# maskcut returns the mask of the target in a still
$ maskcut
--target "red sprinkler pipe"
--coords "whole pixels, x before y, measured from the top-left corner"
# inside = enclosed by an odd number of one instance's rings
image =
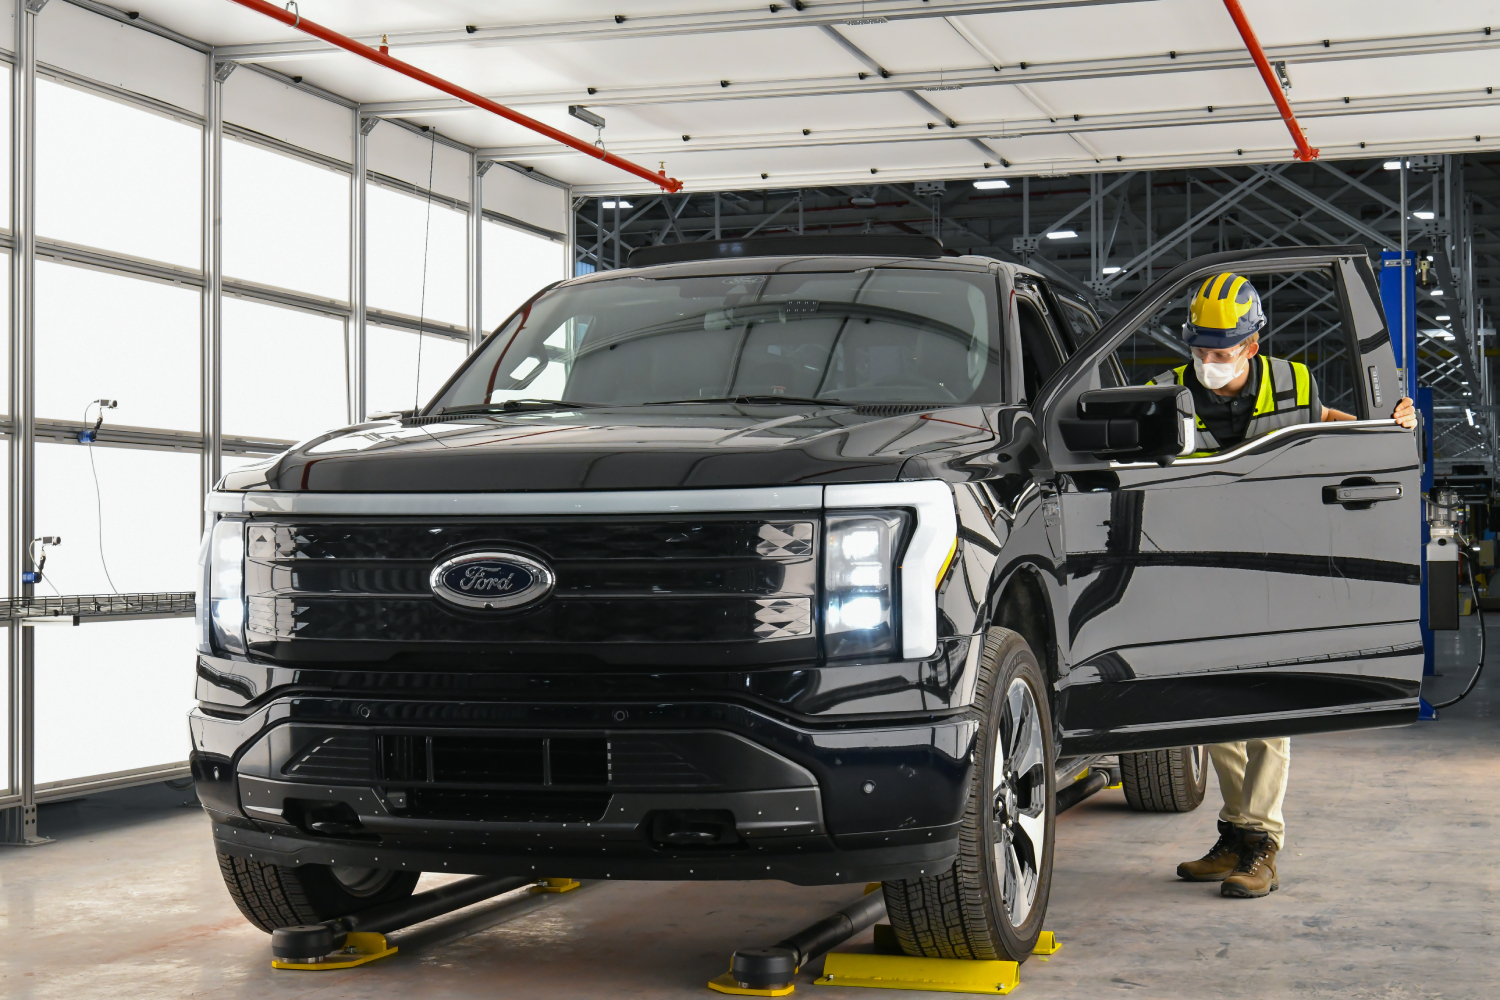
[[[387,54],[384,47],[378,50],[263,0],[231,0],[238,4],[353,53],[550,138],[581,152],[656,184],[669,193],[680,191],[684,185],[679,180],[666,176],[665,171],[653,172],[645,167],[615,155],[586,142]]]
[[[1238,0],[1224,0],[1225,5],[1238,30],[1276,105],[1292,136],[1296,149],[1295,157],[1305,163],[1318,157],[1319,150],[1311,147],[1285,96],[1249,21]]]

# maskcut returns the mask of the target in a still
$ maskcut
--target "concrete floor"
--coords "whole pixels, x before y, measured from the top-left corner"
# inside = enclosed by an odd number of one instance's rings
[[[1299,738],[1295,745],[1281,892],[1257,901],[1221,899],[1216,887],[1181,883],[1172,875],[1176,862],[1199,855],[1213,840],[1214,807],[1167,817],[1131,813],[1118,792],[1103,792],[1060,817],[1050,925],[1065,947],[1050,960],[1025,963],[1019,995],[1031,998],[1096,998],[1134,992],[1151,998],[1262,997],[1452,998],[1494,996],[1499,990],[1500,869],[1492,862],[1500,799],[1488,782],[1500,771],[1500,736],[1493,719],[1500,692],[1499,622],[1488,660],[1496,674],[1439,721],[1405,729]],[[858,887],[801,888],[778,883],[594,883],[560,897],[513,894],[394,936],[401,954],[364,968],[327,974],[271,971],[267,937],[243,922],[220,883],[204,818],[188,793],[156,786],[42,807],[41,832],[58,839],[51,847],[0,851],[0,994],[7,998],[152,997],[362,998],[367,997],[711,997],[703,982],[724,970],[733,948],[768,943],[857,897]],[[1438,678],[1429,680],[1429,699],[1456,694],[1468,677],[1478,631],[1470,619],[1467,633],[1444,637]],[[831,1000],[870,992],[809,986],[820,960],[799,978],[798,992]],[[868,947],[868,933],[845,947]]]

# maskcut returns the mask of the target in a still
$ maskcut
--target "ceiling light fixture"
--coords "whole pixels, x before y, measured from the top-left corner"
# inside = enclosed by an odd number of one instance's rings
[[[1450,315],[1444,314],[1442,315],[1438,315],[1434,318],[1440,322],[1445,322],[1451,319]]]
[[[1445,294],[1442,289],[1432,289],[1429,294],[1433,297],[1441,297]]]
[[[982,180],[973,182],[973,187],[977,189],[987,190],[992,189],[1008,189],[1010,186],[1007,180]]]
[[[1402,165],[1400,160],[1391,160],[1383,163],[1383,169],[1389,171],[1400,170]]]
[[[617,201],[611,200],[607,200],[603,202],[602,207],[608,209],[620,208],[621,209],[629,209],[633,207],[632,203],[624,200]]]
[[[1412,213],[1413,217],[1420,220],[1431,220],[1435,218],[1435,213],[1431,211],[1423,211],[1419,210]]]
[[[1120,273],[1124,268],[1117,266],[1109,266],[1101,269],[1101,273],[1105,275]]]
[[[1046,233],[1047,238],[1056,240],[1063,239],[1072,239],[1078,236],[1077,232],[1072,230],[1059,230]]]

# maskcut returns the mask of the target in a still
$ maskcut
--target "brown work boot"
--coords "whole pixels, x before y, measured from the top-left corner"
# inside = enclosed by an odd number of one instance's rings
[[[1203,882],[1223,881],[1235,868],[1240,860],[1242,836],[1242,831],[1231,824],[1220,820],[1218,824],[1219,838],[1207,854],[1200,859],[1179,864],[1176,871],[1180,879]]]
[[[1265,896],[1279,888],[1275,860],[1278,849],[1267,833],[1246,831],[1243,835],[1240,862],[1231,875],[1225,878],[1221,887],[1221,895],[1228,897],[1256,898]]]

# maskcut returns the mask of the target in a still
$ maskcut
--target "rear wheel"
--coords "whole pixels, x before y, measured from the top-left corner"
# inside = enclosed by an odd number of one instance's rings
[[[1128,805],[1135,810],[1153,812],[1188,812],[1197,808],[1205,797],[1207,778],[1207,747],[1199,746],[1119,754],[1122,788]]]
[[[1050,890],[1055,819],[1052,734],[1045,678],[1025,640],[1012,630],[993,628],[987,633],[974,704],[984,721],[977,738],[968,804],[960,830],[959,857],[951,869],[941,874],[883,883],[887,910],[896,937],[906,954],[928,957],[1023,961],[1030,955],[1041,930]]]
[[[420,873],[380,869],[314,865],[283,867],[220,853],[218,857],[221,874],[232,898],[247,920],[265,932],[285,927],[316,923],[408,897],[412,894]]]

